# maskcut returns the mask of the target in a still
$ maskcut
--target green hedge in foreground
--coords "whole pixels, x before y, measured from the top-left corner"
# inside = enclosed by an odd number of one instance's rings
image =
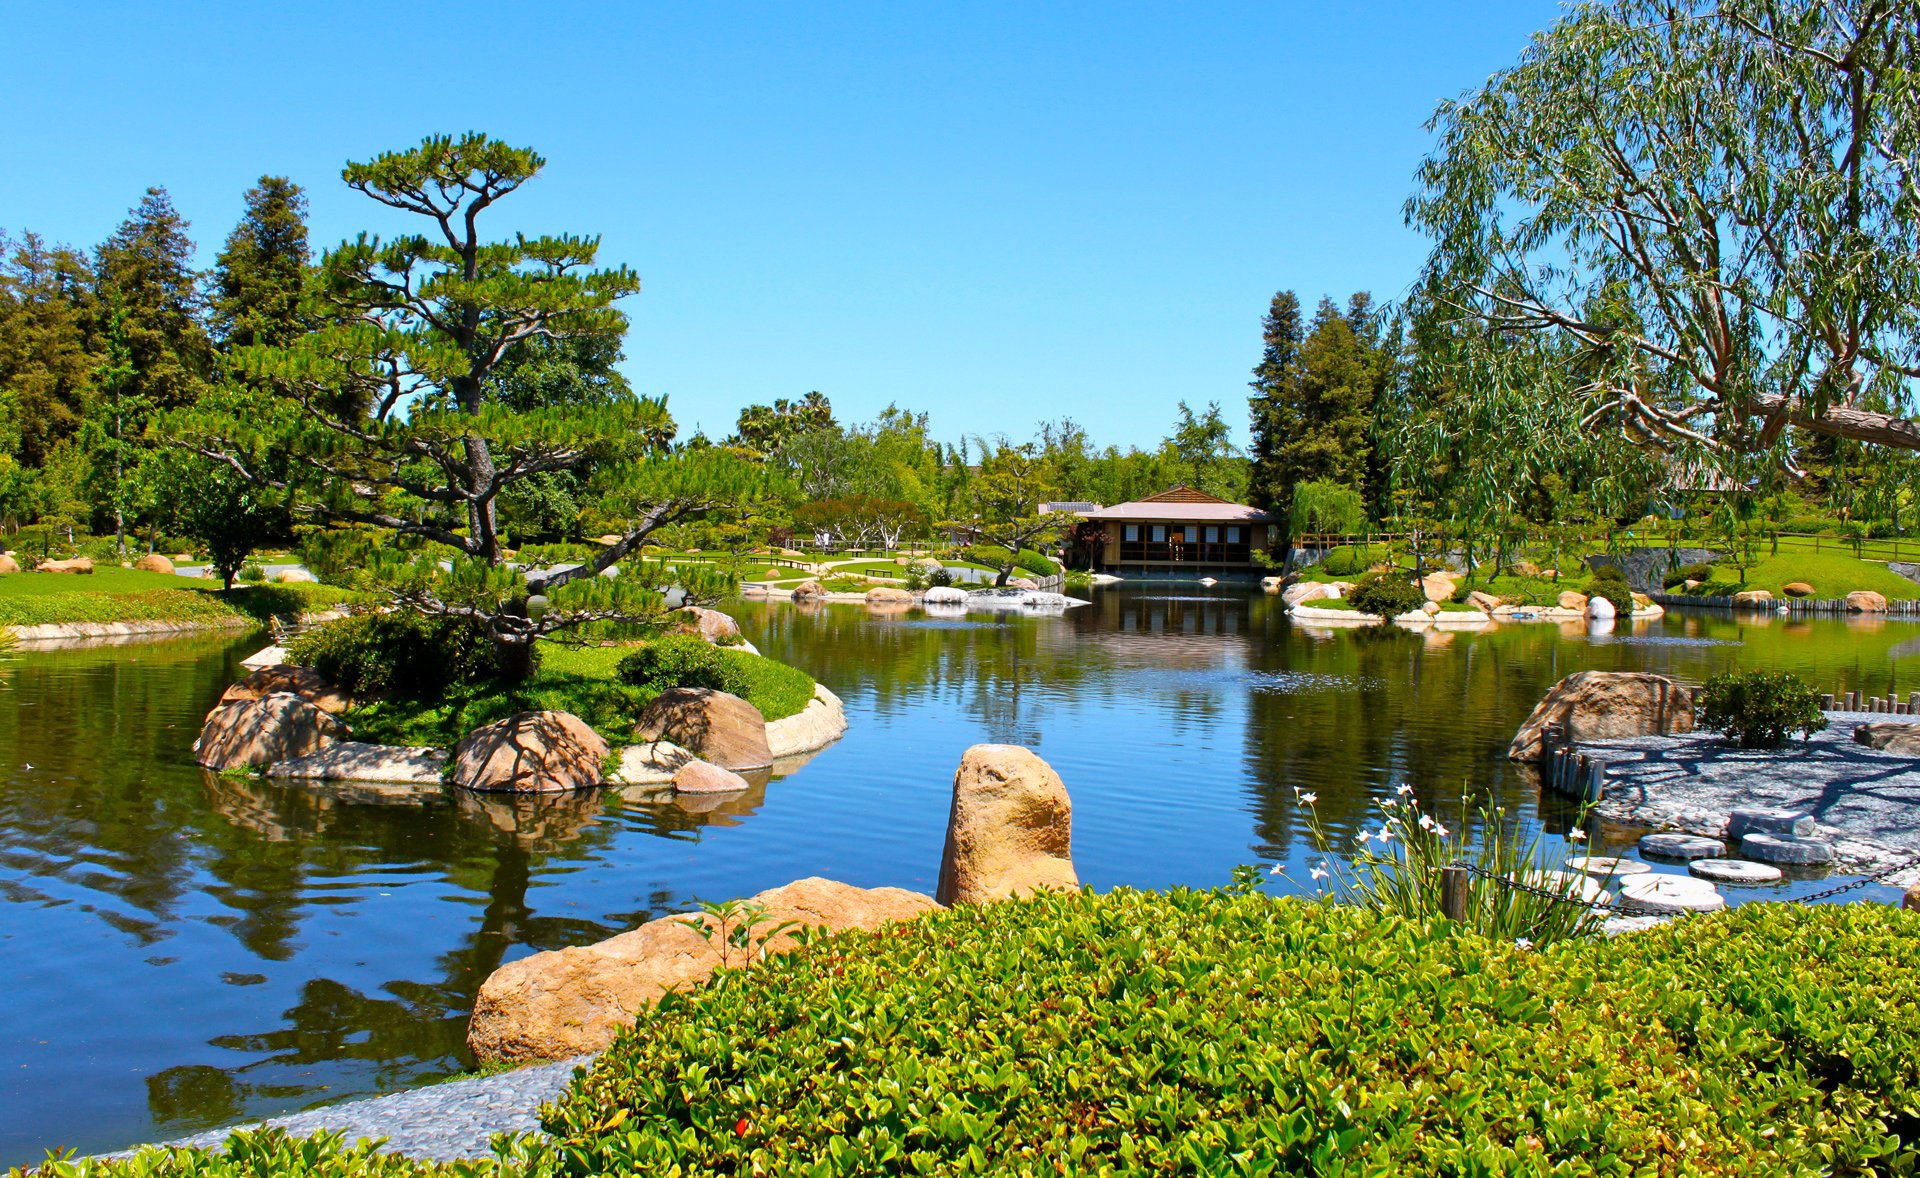
[[[1569,942],[1538,951],[1309,902],[1216,892],[1121,890],[956,910],[874,934],[846,934],[662,1002],[546,1115],[555,1144],[524,1143],[498,1171],[539,1175],[1200,1174],[1907,1174],[1920,1162],[1920,918],[1883,906],[1749,906],[1623,938]],[[271,1164],[189,1152],[91,1169],[94,1174],[403,1174],[328,1145],[307,1154],[267,1134],[242,1143]]]

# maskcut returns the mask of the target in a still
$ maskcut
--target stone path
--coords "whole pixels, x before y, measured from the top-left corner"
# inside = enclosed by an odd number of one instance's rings
[[[163,1144],[220,1147],[234,1129],[276,1125],[299,1137],[322,1130],[344,1130],[349,1143],[363,1137],[386,1137],[384,1149],[418,1158],[442,1160],[491,1157],[490,1141],[494,1134],[538,1130],[537,1107],[558,1097],[571,1081],[575,1068],[591,1063],[591,1055],[569,1061],[528,1067],[489,1076],[444,1082],[381,1097],[360,1100],[208,1132]]]
[[[1920,854],[1920,760],[1855,744],[1851,733],[1863,723],[1888,721],[1888,716],[1864,713],[1829,713],[1829,727],[1806,742],[1795,736],[1785,749],[1752,751],[1733,748],[1716,733],[1641,737],[1581,744],[1581,749],[1607,762],[1605,794],[1595,813],[1603,819],[1628,825],[1676,829],[1718,838],[1732,809],[1760,807],[1810,812],[1833,844],[1841,871],[1869,873]],[[1920,872],[1910,872],[1891,882],[1906,884],[1920,877]]]

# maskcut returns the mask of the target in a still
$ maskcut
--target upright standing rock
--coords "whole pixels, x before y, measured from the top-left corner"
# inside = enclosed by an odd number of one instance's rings
[[[1079,887],[1071,856],[1071,803],[1061,778],[1046,762],[1027,749],[1009,745],[977,745],[967,750],[955,775],[951,809],[936,898],[943,905],[992,902],[1045,888],[1071,890]]]

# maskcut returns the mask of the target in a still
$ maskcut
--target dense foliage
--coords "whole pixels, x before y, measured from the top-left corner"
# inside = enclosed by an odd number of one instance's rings
[[[1820,693],[1792,672],[1734,671],[1711,677],[1700,692],[1698,701],[1702,726],[1723,733],[1744,749],[1778,748],[1785,743],[1789,733],[1797,731],[1807,738],[1829,725],[1820,705]]]
[[[482,625],[469,618],[432,617],[405,611],[368,611],[330,622],[302,633],[289,643],[289,658],[296,664],[311,667],[351,695],[360,698],[387,696],[409,699],[431,699],[452,687],[488,682],[501,676],[493,645]]]
[[[1347,595],[1347,601],[1354,610],[1373,615],[1385,621],[1420,607],[1426,600],[1424,592],[1416,585],[1412,584],[1402,571],[1396,571],[1370,573],[1363,577]]]
[[[1618,617],[1629,617],[1634,610],[1633,591],[1622,570],[1615,565],[1603,564],[1594,568],[1584,591],[1590,597],[1600,597],[1612,604]]]
[[[618,663],[616,673],[622,683],[656,694],[670,688],[681,687],[710,689],[745,697],[747,690],[747,676],[736,662],[725,657],[721,649],[695,635],[675,634],[654,640],[625,655]]]

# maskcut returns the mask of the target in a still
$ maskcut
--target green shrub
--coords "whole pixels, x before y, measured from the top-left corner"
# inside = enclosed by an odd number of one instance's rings
[[[1328,575],[1341,578],[1355,576],[1365,572],[1374,565],[1388,559],[1388,551],[1381,546],[1342,545],[1329,549],[1319,566]]]
[[[359,613],[307,631],[289,643],[289,658],[313,668],[353,696],[428,699],[454,686],[489,681],[499,673],[493,641],[481,625],[465,619],[428,617],[411,611],[396,611]]]
[[[1584,591],[1588,597],[1601,597],[1612,604],[1618,616],[1626,617],[1631,615],[1634,608],[1633,591],[1622,570],[1616,566],[1605,564],[1594,567]]]
[[[242,582],[257,584],[264,583],[266,579],[266,574],[263,568],[257,563],[248,563],[239,570],[236,579]]]
[[[1790,731],[1800,731],[1805,738],[1826,728],[1829,723],[1820,706],[1820,693],[1792,672],[1749,671],[1724,673],[1711,678],[1701,690],[1699,701],[1702,726],[1725,734],[1743,748],[1754,749],[1777,748],[1784,744]]]
[[[694,635],[674,634],[656,639],[622,657],[616,669],[616,676],[621,682],[654,694],[675,687],[707,688],[745,697],[748,686],[746,676],[717,647]]]
[[[1371,573],[1362,578],[1346,597],[1353,609],[1387,620],[1422,606],[1426,600],[1424,591],[1398,572],[1386,573]]]
[[[1011,563],[1014,568],[1041,576],[1056,575],[1061,570],[1055,562],[1043,554],[1034,550],[1024,548],[1012,556]],[[996,568],[1002,567],[1009,563],[1008,548],[992,545],[974,545],[963,552],[963,558],[975,563]]]
[[[952,571],[944,567],[929,569],[920,564],[916,563],[908,567],[905,579],[905,587],[916,592],[935,587],[947,587],[954,584],[954,576]]]
[[[1748,906],[1626,937],[1530,950],[1449,927],[1261,894],[1115,889],[954,908],[873,933],[846,933],[663,998],[542,1118],[568,1174],[1000,1175],[1910,1173],[1920,1156],[1911,1113],[1920,1099],[1920,973],[1913,970],[1915,918],[1883,906]]]
[[[1672,589],[1680,586],[1689,580],[1705,582],[1711,580],[1713,575],[1713,566],[1709,563],[1698,563],[1673,568],[1662,576],[1663,588]]]

